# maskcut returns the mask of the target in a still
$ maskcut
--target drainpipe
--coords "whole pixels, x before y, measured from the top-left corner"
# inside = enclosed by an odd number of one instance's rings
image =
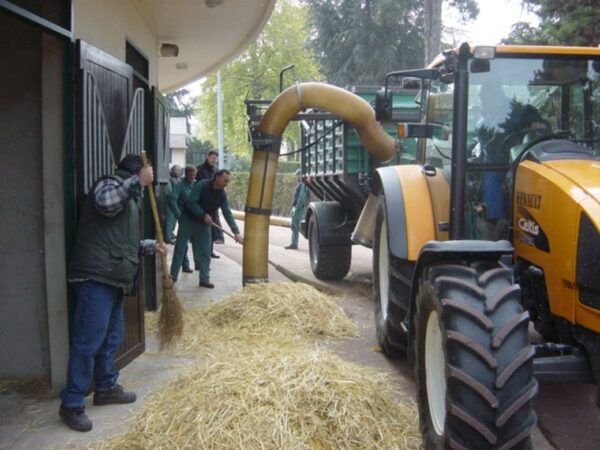
[[[311,108],[327,111],[350,123],[356,131],[361,143],[379,162],[391,160],[396,151],[394,139],[385,132],[379,122],[375,120],[374,110],[367,101],[344,89],[321,83],[300,83],[290,87],[277,96],[265,113],[258,127],[254,147],[245,212],[245,220],[243,256],[243,283],[268,282],[268,250],[269,222],[282,135],[288,123],[301,111]]]

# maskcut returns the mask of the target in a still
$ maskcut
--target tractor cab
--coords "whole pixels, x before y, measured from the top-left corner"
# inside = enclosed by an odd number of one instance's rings
[[[393,72],[388,79],[421,77],[421,123],[426,131],[413,127],[413,135],[425,136],[417,146],[417,163],[441,170],[451,183],[452,168],[458,168],[453,186],[464,185],[452,198],[456,215],[449,225],[452,238],[497,240],[510,238],[511,203],[514,174],[518,162],[531,156],[529,150],[541,141],[563,139],[575,143],[577,147],[566,145],[565,152],[573,153],[572,158],[600,155],[600,61],[597,54],[589,54],[591,49],[559,49],[520,46],[476,47],[470,52],[450,51],[428,70]],[[410,137],[403,129],[402,136]]]

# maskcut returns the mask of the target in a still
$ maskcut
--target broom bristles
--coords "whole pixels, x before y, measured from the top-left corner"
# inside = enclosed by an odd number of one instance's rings
[[[173,283],[170,277],[165,277],[163,280],[163,287],[162,304],[158,321],[158,333],[160,349],[165,349],[174,345],[177,339],[181,337],[183,332],[183,308],[181,303],[175,292]]]

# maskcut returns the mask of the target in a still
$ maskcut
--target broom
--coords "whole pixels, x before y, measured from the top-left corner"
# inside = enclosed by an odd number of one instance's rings
[[[162,283],[163,288],[160,313],[158,323],[158,335],[161,349],[167,348],[173,344],[176,338],[182,337],[183,329],[183,307],[174,290],[174,284],[168,269],[167,256],[161,253],[160,256],[163,274]],[[156,229],[156,237],[159,244],[164,244],[163,234],[158,214],[155,196],[152,185],[150,183],[148,190],[153,217]],[[148,161],[145,150],[141,154],[144,166],[148,166]]]

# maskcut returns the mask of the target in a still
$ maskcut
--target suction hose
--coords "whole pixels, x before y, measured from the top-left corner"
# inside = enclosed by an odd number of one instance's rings
[[[254,147],[245,212],[244,244],[243,251],[243,283],[255,283],[268,281],[268,247],[269,225],[274,187],[282,135],[287,125],[298,112],[311,108],[327,111],[349,122],[355,129],[362,145],[378,160],[382,162],[390,160],[395,155],[395,140],[387,134],[376,120],[374,110],[367,101],[344,89],[321,83],[301,83],[290,87],[275,98],[263,117],[257,129],[258,135],[254,141]]]

